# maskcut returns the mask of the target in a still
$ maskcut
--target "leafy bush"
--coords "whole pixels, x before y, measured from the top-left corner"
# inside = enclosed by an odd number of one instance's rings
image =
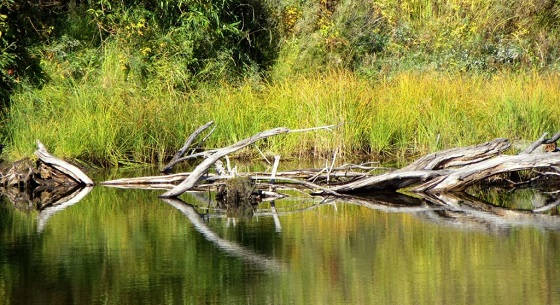
[[[374,1],[322,0],[293,2],[286,0],[284,10],[289,18],[283,18],[284,28],[289,30],[289,35],[284,35],[278,64],[273,71],[281,76],[300,71],[318,71],[334,68],[351,69],[367,75],[385,74],[389,71],[411,69],[434,69],[450,71],[465,71],[490,72],[506,69],[558,67],[560,55],[560,2],[552,0],[473,0],[431,1],[405,0],[401,1],[383,0]],[[300,14],[289,13],[295,11]]]
[[[103,73],[100,66],[106,45],[114,45],[122,50],[120,58],[123,73],[128,80],[141,82],[158,81],[168,82],[173,87],[185,89],[193,86],[202,81],[234,79],[247,71],[259,71],[269,65],[275,57],[276,33],[263,3],[255,0],[228,0],[220,1],[198,0],[126,0],[121,1],[99,0],[90,1],[68,0],[53,1],[46,4],[30,0],[24,1],[0,0],[0,46],[3,50],[0,56],[0,95],[5,102],[14,86],[26,80],[32,80],[35,85],[47,79],[43,69],[50,69],[48,77],[53,77],[52,72],[78,81],[90,73]],[[49,61],[41,65],[40,60]]]

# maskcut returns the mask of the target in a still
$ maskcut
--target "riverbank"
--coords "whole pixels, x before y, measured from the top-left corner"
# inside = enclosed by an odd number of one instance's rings
[[[206,147],[220,147],[272,127],[302,128],[330,124],[342,124],[334,133],[322,132],[277,137],[257,144],[266,153],[298,158],[324,156],[339,147],[342,157],[353,158],[360,156],[370,159],[388,161],[401,160],[438,149],[467,145],[499,137],[514,139],[536,139],[543,131],[556,132],[560,125],[560,73],[501,73],[490,76],[471,74],[447,74],[432,72],[403,72],[386,79],[366,80],[350,72],[340,71],[314,75],[295,76],[272,82],[247,80],[240,85],[223,84],[204,86],[189,92],[175,90],[160,82],[144,84],[128,83],[117,65],[106,62],[104,73],[78,82],[55,80],[39,89],[23,90],[13,96],[4,127],[8,139],[6,156],[13,160],[32,155],[35,139],[41,139],[57,156],[77,159],[93,164],[107,166],[160,162],[172,155],[195,128],[212,119],[218,124],[214,134],[206,143]]]

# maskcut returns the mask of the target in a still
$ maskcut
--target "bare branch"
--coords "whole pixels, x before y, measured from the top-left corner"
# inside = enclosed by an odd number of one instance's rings
[[[170,161],[161,171],[165,173],[169,172],[179,161],[179,158],[181,158],[191,145],[198,135],[208,128],[213,124],[214,124],[214,120],[209,122],[201,126],[192,133],[187,139],[182,147],[177,152]]]
[[[318,127],[306,129],[293,130],[283,127],[272,129],[258,133],[251,137],[240,141],[230,146],[219,149],[208,157],[196,167],[188,178],[173,189],[161,195],[163,198],[175,197],[183,193],[187,190],[193,187],[211,165],[215,163],[219,159],[229,154],[239,150],[260,140],[276,135],[289,133],[310,131],[329,128],[329,126],[325,127]]]

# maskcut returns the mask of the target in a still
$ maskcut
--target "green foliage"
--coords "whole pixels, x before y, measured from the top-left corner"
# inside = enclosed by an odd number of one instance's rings
[[[258,1],[233,1],[177,0],[179,1],[127,1],[117,4],[99,0],[97,4],[87,10],[103,35],[115,40],[123,51],[121,58],[123,69],[139,80],[169,82],[172,86],[185,89],[203,81],[233,79],[254,65],[261,67],[268,65],[272,59],[274,47],[269,45],[270,41],[265,9]]]
[[[111,1],[107,0],[83,1],[74,0],[58,1],[47,4],[30,0],[26,1],[0,0],[0,96],[5,102],[14,88],[23,82],[34,86],[59,77],[51,73],[61,73],[67,81],[76,81],[93,73],[103,73],[101,65],[104,55],[104,47],[108,44],[116,45],[122,50],[119,59],[129,81],[142,83],[153,82],[165,82],[171,87],[185,90],[205,81],[234,80],[249,72],[257,72],[269,65],[275,57],[276,49],[273,43],[275,35],[267,9],[261,2],[253,0],[233,0],[217,1],[195,0],[143,1]],[[48,67],[57,66],[56,72]]]
[[[300,71],[318,71],[339,68],[351,69],[366,75],[380,76],[390,71],[408,69],[435,69],[449,71],[493,72],[505,69],[558,67],[560,43],[560,2],[551,0],[494,0],[490,1],[474,0],[430,1],[406,0],[402,1],[382,0],[376,1],[316,0],[293,3],[287,0],[284,9],[285,15],[292,17],[282,19],[288,35],[284,35],[278,65],[273,72],[281,76]],[[301,14],[287,14],[294,11]]]
[[[444,145],[433,141],[444,129],[448,137],[466,138],[459,131],[446,130],[442,122],[459,124],[457,130],[470,126],[469,143],[495,136],[534,138],[542,131],[556,128],[556,118],[541,106],[539,98],[532,96],[523,101],[516,82],[532,71],[557,73],[560,60],[560,3],[549,0],[452,0],[448,1],[252,0],[128,0],[54,1],[48,6],[36,1],[0,0],[0,98],[5,102],[10,98],[14,103],[2,119],[8,124],[1,131],[12,143],[12,157],[27,155],[36,136],[58,148],[57,154],[108,164],[157,161],[167,157],[183,137],[200,123],[213,119],[223,123],[214,145],[221,145],[270,127],[284,125],[292,127],[344,122],[352,126],[336,144],[346,147],[346,152],[359,151],[378,154],[403,155],[434,149]],[[450,87],[467,86],[476,92],[459,92],[483,101],[476,83],[491,75],[515,83],[506,92],[484,108],[497,125],[492,134],[477,129],[470,123],[490,119],[486,115],[463,108],[447,93],[433,89],[440,80],[430,74],[433,70],[449,72],[458,79],[449,82]],[[416,80],[437,97],[429,108],[433,113],[406,113],[431,97],[420,94],[414,88],[382,89],[381,97],[387,92],[397,93],[398,99],[390,102],[359,102],[377,100],[379,96],[368,88],[372,79],[375,86],[397,83],[411,86]],[[288,140],[283,152],[301,154],[329,152],[335,143],[324,136],[299,142]],[[533,83],[547,82],[556,76],[530,76]],[[403,76],[415,75],[412,71],[429,71],[416,79],[402,81]],[[558,96],[542,89],[549,102]],[[345,90],[358,90],[357,96],[348,96]],[[333,81],[343,74],[341,86]],[[420,126],[412,124],[415,120],[423,120]],[[494,82],[491,91],[502,86]],[[161,123],[162,117],[175,123]],[[278,148],[272,139],[271,149]]]
[[[53,23],[59,13],[58,6],[43,8],[34,1],[26,1],[0,0],[0,105],[6,105],[12,89],[18,84],[26,80],[34,84],[38,84],[43,77],[39,64],[39,58],[33,51],[31,47],[42,42],[53,33]]]
[[[340,127],[332,133],[322,132],[274,137],[258,143],[261,150],[268,154],[280,154],[284,157],[318,157],[332,154],[333,149],[340,148],[340,158],[367,155],[368,159],[382,157],[387,161],[405,161],[414,156],[439,149],[480,143],[496,137],[530,140],[538,138],[543,131],[554,132],[560,128],[560,80],[558,74],[508,73],[490,77],[440,74],[436,73],[402,73],[390,79],[371,82],[359,78],[348,72],[331,73],[327,75],[293,77],[271,83],[246,82],[239,87],[223,83],[219,86],[208,85],[186,92],[169,89],[165,83],[129,84],[119,66],[119,48],[107,45],[105,61],[101,63],[103,74],[75,83],[58,79],[39,90],[30,90],[14,95],[13,104],[9,111],[6,131],[9,138],[7,157],[15,160],[33,153],[35,139],[40,139],[55,155],[105,165],[113,165],[161,161],[170,156],[180,147],[184,138],[199,126],[211,120],[216,121],[217,128],[205,145],[209,147],[222,147],[266,129],[282,126],[300,128],[341,123]],[[241,153],[249,157],[256,151],[249,149]]]

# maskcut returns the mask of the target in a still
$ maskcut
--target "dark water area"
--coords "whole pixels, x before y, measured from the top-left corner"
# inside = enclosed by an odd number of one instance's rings
[[[292,197],[274,202],[277,215],[266,202],[244,217],[231,217],[227,211],[216,209],[207,193],[187,194],[179,200],[162,200],[157,197],[161,191],[121,190],[96,186],[79,202],[55,209],[23,211],[4,199],[0,204],[0,304],[560,304],[560,220],[557,206],[538,218],[521,213],[496,217],[508,207],[522,211],[549,204],[550,198],[531,189],[515,193],[485,192],[485,202],[492,202],[497,210],[486,212],[465,212],[443,211],[425,201],[410,199],[406,202],[398,195],[387,195],[383,200],[325,201],[295,193]],[[470,199],[456,201],[457,205],[474,206],[477,201]]]

